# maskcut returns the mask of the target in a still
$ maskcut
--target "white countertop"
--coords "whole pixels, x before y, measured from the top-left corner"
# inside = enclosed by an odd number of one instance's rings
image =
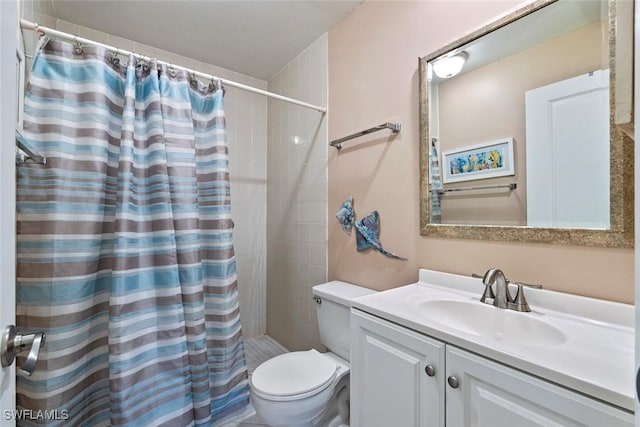
[[[484,287],[480,279],[428,270],[420,270],[419,282],[352,300],[352,307],[377,316],[510,366],[633,412],[634,404],[634,306],[630,305],[543,290],[526,289],[525,294],[532,311],[528,313],[511,312],[518,316],[531,316],[537,321],[546,323],[562,331],[566,338],[564,342],[545,344],[538,342],[527,342],[526,336],[516,342],[479,335],[440,323],[420,310],[421,302],[439,300],[457,300],[484,305],[479,300]],[[502,310],[488,305],[489,309]]]

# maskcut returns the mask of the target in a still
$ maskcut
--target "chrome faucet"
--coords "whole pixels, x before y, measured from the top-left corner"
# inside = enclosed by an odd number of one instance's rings
[[[504,274],[500,269],[495,268],[491,268],[484,274],[483,281],[484,285],[491,290],[491,286],[495,283],[495,294],[492,301],[493,305],[499,308],[508,308],[508,303],[513,301],[509,293],[508,284],[509,283]],[[487,296],[487,291],[486,288],[483,297]]]
[[[531,310],[526,300],[523,287],[529,287],[539,289],[543,286],[523,283],[513,283],[517,288],[515,297],[511,297],[509,290],[509,281],[501,270],[496,268],[490,268],[483,276],[472,274],[472,277],[482,278],[485,289],[480,301],[487,304],[491,304],[498,308],[507,309],[524,312],[530,312]],[[492,287],[495,283],[495,294]]]

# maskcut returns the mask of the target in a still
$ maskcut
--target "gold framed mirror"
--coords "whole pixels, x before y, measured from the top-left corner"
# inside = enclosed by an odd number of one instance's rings
[[[537,242],[574,245],[631,248],[634,244],[633,70],[633,1],[623,0],[600,1],[538,0],[419,59],[420,123],[420,235],[483,240]],[[457,75],[441,66],[442,60],[455,56],[465,69]],[[579,86],[585,81],[598,86],[579,90],[580,96],[565,96],[562,88]],[[602,46],[598,52],[580,46],[586,39]],[[567,23],[571,10],[575,8],[576,23]],[[548,142],[550,133],[556,138]],[[573,105],[584,108],[575,111]]]

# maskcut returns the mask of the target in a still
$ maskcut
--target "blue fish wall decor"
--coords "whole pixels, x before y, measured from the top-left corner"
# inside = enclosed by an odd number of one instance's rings
[[[356,243],[358,252],[369,248],[373,248],[388,257],[403,260],[408,260],[385,250],[382,246],[379,240],[379,229],[380,217],[378,211],[374,211],[355,223],[356,231]]]
[[[345,200],[336,214],[336,217],[340,223],[342,228],[346,233],[350,234],[355,220],[355,213],[353,207],[353,197],[349,195]]]

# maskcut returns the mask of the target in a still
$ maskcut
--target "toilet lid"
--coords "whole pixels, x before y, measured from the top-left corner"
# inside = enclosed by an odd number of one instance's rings
[[[251,378],[252,389],[260,394],[276,398],[291,397],[295,396],[300,398],[325,389],[335,379],[338,366],[331,359],[313,349],[308,351],[300,351],[283,354],[269,360],[260,365],[254,372]]]

